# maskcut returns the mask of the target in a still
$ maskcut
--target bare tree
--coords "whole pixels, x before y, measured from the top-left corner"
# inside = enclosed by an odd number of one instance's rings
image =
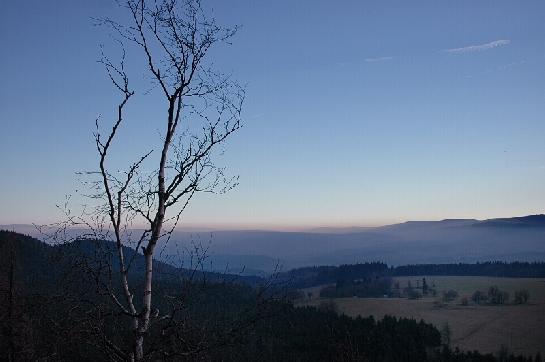
[[[244,90],[229,77],[214,70],[207,58],[210,49],[216,44],[229,41],[238,29],[221,27],[211,18],[207,17],[199,0],[127,0],[119,4],[129,13],[129,23],[124,23],[109,18],[99,19],[99,23],[109,27],[121,45],[122,56],[119,62],[112,61],[103,51],[101,60],[113,85],[122,94],[110,132],[104,133],[98,118],[94,135],[99,158],[99,170],[83,173],[91,179],[86,183],[93,190],[87,196],[94,202],[77,217],[68,212],[65,227],[82,226],[90,230],[86,237],[98,240],[113,240],[115,244],[115,263],[118,267],[120,288],[115,287],[116,281],[103,284],[107,293],[120,312],[131,321],[132,339],[130,348],[126,348],[129,360],[144,360],[144,341],[154,320],[166,316],[155,309],[152,301],[153,261],[159,244],[168,242],[184,211],[195,194],[202,192],[224,192],[235,186],[237,178],[225,178],[222,168],[216,166],[213,160],[219,146],[241,127],[241,109],[244,98]],[[111,149],[123,128],[131,125],[130,120],[125,119],[126,110],[136,94],[130,84],[126,64],[127,44],[136,47],[145,61],[147,73],[152,81],[152,92],[162,97],[162,107],[155,112],[155,121],[163,133],[157,149],[144,150],[124,172],[110,170]],[[140,280],[136,282],[129,277],[139,259],[135,253],[128,255],[126,250],[127,245],[143,253],[145,265],[141,270]],[[135,226],[141,227],[136,233]]]

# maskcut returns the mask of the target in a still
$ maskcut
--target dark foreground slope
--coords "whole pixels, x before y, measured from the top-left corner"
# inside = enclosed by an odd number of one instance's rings
[[[154,305],[157,310],[146,344],[147,360],[178,361],[192,360],[217,361],[484,361],[495,361],[493,356],[455,352],[441,347],[440,334],[432,325],[413,320],[388,317],[380,320],[339,316],[327,305],[317,308],[296,308],[280,293],[278,288],[264,292],[264,287],[252,287],[247,284],[216,280],[212,282],[203,277],[191,280],[184,273],[173,268],[155,280]],[[0,231],[0,359],[17,361],[125,361],[128,321],[102,292],[103,282],[111,281],[89,267],[97,267],[87,243],[80,253],[77,244],[55,248],[23,235]],[[138,279],[134,274],[133,281],[137,283]]]

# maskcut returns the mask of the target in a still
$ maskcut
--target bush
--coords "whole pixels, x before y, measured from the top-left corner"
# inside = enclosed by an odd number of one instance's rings
[[[462,297],[464,298],[461,298],[460,302],[462,306],[467,306],[469,305],[469,301],[467,297]]]
[[[481,304],[486,303],[488,299],[487,295],[484,292],[480,291],[475,291],[472,296],[471,298],[473,302],[477,304]]]
[[[452,332],[452,331],[447,321],[442,327],[440,332],[441,336],[441,341],[444,346],[449,346],[451,342]]]
[[[489,303],[494,304],[504,304],[508,302],[509,298],[509,293],[504,291],[502,291],[496,286],[491,286],[488,291],[488,299]]]
[[[518,304],[525,304],[528,302],[529,298],[529,292],[527,289],[523,289],[515,292],[514,299],[515,303]]]
[[[457,291],[451,289],[445,292],[443,292],[443,301],[448,302],[455,300],[458,296],[458,295]]]

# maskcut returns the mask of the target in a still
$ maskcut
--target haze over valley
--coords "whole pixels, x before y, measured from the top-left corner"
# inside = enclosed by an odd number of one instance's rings
[[[179,266],[192,264],[191,255],[195,247],[206,253],[205,269],[216,271],[242,271],[246,273],[268,273],[281,266],[282,270],[315,265],[336,265],[378,261],[393,265],[436,263],[472,263],[486,261],[537,261],[545,259],[545,215],[482,220],[466,219],[451,219],[439,221],[410,221],[403,223],[378,227],[322,228],[315,230],[292,232],[252,230],[209,231],[205,232],[176,231],[157,258]],[[5,225],[0,228],[39,236],[37,229],[31,225]]]

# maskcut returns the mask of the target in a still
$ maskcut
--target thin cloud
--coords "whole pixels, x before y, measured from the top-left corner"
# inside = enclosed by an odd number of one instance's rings
[[[461,54],[473,52],[479,52],[488,50],[507,45],[512,42],[509,40],[497,40],[487,43],[478,45],[474,45],[458,48],[446,49],[442,52],[453,54]]]
[[[364,61],[370,63],[375,62],[379,62],[388,61],[394,59],[394,57],[388,56],[386,57],[369,58],[365,58]]]

